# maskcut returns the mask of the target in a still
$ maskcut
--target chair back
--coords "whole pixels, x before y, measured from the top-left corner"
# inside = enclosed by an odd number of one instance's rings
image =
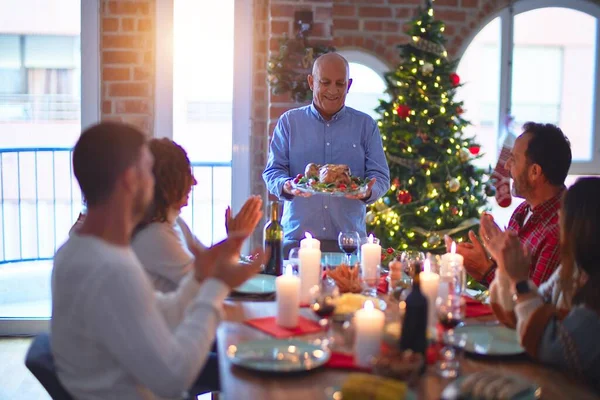
[[[42,385],[51,397],[55,400],[74,400],[69,394],[60,382],[57,376],[53,357],[50,346],[50,338],[48,334],[44,333],[37,336],[32,343],[27,353],[25,360],[25,365]]]

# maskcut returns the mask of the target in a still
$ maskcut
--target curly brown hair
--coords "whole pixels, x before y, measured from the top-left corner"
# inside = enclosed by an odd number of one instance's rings
[[[153,173],[155,180],[154,199],[147,215],[138,228],[140,228],[152,222],[165,222],[170,208],[177,204],[189,191],[192,186],[197,183],[193,175],[191,164],[186,152],[182,147],[173,141],[167,138],[160,139],[153,139],[149,141],[149,147],[154,157]]]

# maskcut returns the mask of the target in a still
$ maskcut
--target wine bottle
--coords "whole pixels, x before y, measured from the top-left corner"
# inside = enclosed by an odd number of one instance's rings
[[[405,300],[406,306],[404,315],[404,319],[402,323],[401,336],[399,346],[401,350],[411,350],[425,355],[427,344],[427,329],[428,307],[427,299],[420,290],[420,273],[421,267],[420,263],[415,263],[415,266],[412,290]]]
[[[283,257],[283,228],[280,222],[279,203],[278,201],[272,201],[270,205],[270,219],[264,227],[264,247],[265,251],[269,250],[270,254],[265,269],[266,274],[278,276],[282,275]]]

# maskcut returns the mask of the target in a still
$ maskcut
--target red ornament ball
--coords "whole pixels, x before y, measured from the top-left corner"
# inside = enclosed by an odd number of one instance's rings
[[[394,253],[394,249],[390,247],[386,249],[387,253],[387,254],[391,254]]]
[[[458,208],[454,206],[451,209],[452,216],[453,215],[457,215],[459,212]]]
[[[392,182],[392,185],[398,187],[401,185],[399,178],[394,178]]]
[[[480,151],[480,146],[478,145],[474,145],[469,147],[469,152],[473,155],[478,155]]]
[[[458,106],[456,109],[456,113],[460,115],[464,113],[464,111],[462,107]]]
[[[397,114],[398,112],[399,117],[404,118],[408,117],[411,110],[411,109],[409,106],[405,105],[400,105],[396,108]]]
[[[399,190],[397,194],[397,199],[399,203],[404,205],[412,202],[412,197],[409,191],[405,190]]]
[[[460,83],[460,78],[458,74],[454,73],[450,73],[449,76],[450,82],[451,82],[453,86],[458,86]]]

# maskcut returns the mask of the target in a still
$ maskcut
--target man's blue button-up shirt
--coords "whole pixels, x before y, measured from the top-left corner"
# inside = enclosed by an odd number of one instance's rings
[[[374,202],[388,191],[390,184],[389,170],[383,148],[380,133],[376,123],[369,115],[348,107],[344,107],[328,121],[323,118],[313,104],[290,110],[281,116],[274,131],[267,164],[263,174],[263,178],[270,193],[285,201],[282,222],[286,241],[303,239],[305,232],[309,232],[317,238],[325,240],[336,240],[340,231],[357,231],[362,237],[366,235],[366,205]],[[284,183],[298,174],[303,174],[308,163],[325,164],[344,164],[350,167],[352,175],[370,179],[377,178],[369,198],[362,200],[349,199],[324,195],[314,195],[310,197],[291,197],[282,192]]]

